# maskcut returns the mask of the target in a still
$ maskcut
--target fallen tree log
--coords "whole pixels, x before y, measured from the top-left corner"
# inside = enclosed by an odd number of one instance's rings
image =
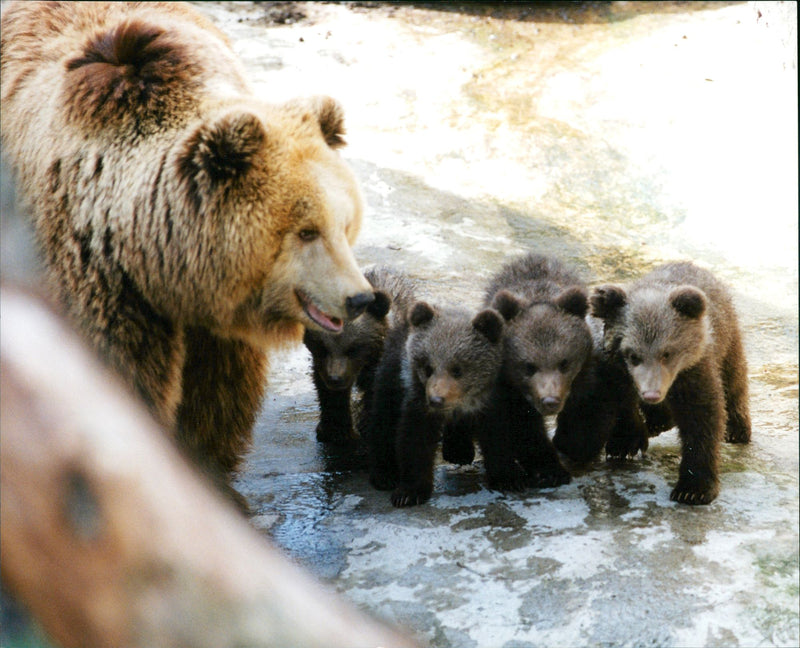
[[[186,647],[203,648],[290,646],[294,648],[412,647],[417,643],[373,620],[308,577],[262,538],[244,519],[198,477],[139,404],[131,400],[113,377],[99,367],[79,342],[45,306],[23,293],[3,289],[0,341],[0,523],[3,533],[0,554],[4,587],[23,603],[55,641],[65,647]]]

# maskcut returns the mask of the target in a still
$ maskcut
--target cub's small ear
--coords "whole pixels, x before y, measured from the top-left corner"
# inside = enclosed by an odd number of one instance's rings
[[[435,313],[434,309],[427,302],[417,302],[412,306],[409,316],[409,320],[412,327],[421,327],[431,322],[434,317]]]
[[[606,319],[616,314],[619,309],[626,305],[627,301],[627,295],[621,287],[613,285],[605,285],[595,289],[590,299],[592,315],[601,319]]]
[[[516,317],[523,309],[523,302],[507,290],[502,290],[497,293],[492,301],[491,307],[500,313],[505,321],[510,321]]]
[[[267,135],[264,125],[255,114],[247,112],[232,112],[199,126],[186,138],[180,160],[181,173],[201,188],[208,183],[207,189],[212,189],[215,183],[247,173],[252,166],[255,158],[265,145]]]
[[[391,298],[385,291],[374,291],[374,300],[367,306],[366,311],[379,320],[385,318],[389,311],[391,306]]]
[[[559,308],[568,313],[576,316],[580,318],[584,318],[588,310],[589,306],[587,296],[584,290],[578,287],[571,287],[561,292],[556,299],[555,303]]]
[[[700,290],[692,286],[683,286],[673,290],[669,296],[669,301],[672,306],[679,314],[692,319],[697,319],[702,316],[706,309],[707,303],[705,294]]]
[[[490,309],[485,309],[477,314],[472,321],[472,327],[489,340],[492,344],[496,344],[501,340],[504,324],[500,314],[494,310]]]

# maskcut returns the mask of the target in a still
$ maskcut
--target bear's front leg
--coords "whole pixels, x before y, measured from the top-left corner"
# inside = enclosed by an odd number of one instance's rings
[[[569,483],[572,475],[562,466],[554,446],[548,437],[542,415],[522,397],[515,393],[510,399],[504,421],[512,440],[513,452],[527,475],[527,485],[537,488],[553,487]]]
[[[221,338],[202,327],[187,327],[185,331],[186,359],[183,370],[183,387],[181,403],[178,409],[178,440],[207,474],[241,505],[245,501],[238,497],[230,486],[230,480],[251,440],[253,426],[262,401],[265,385],[265,376],[267,361],[265,353],[241,341]]]
[[[474,461],[475,451],[472,435],[466,427],[455,422],[450,422],[445,425],[442,441],[442,455],[444,460],[450,463],[458,465],[469,465]]]
[[[740,335],[737,330],[729,352],[722,365],[722,378],[725,391],[727,418],[725,441],[732,443],[749,443],[751,438],[751,422],[749,406],[749,390],[746,361]]]
[[[635,401],[635,396],[621,404],[618,417],[606,444],[606,457],[611,460],[623,460],[634,457],[640,452],[644,454],[649,446],[649,438],[647,426],[638,405]]]
[[[419,398],[412,397],[404,404],[398,429],[397,446],[398,483],[390,498],[394,507],[405,507],[424,503],[430,498],[433,488],[433,473],[435,453],[443,420],[441,416],[426,414]]]
[[[520,458],[521,463],[528,476],[528,484],[533,487],[540,488],[555,487],[566,484],[571,483],[571,474],[562,466],[555,449],[547,435],[543,418],[536,412],[531,412],[530,423],[526,431],[519,430],[525,440],[517,446],[522,450]]]
[[[365,411],[360,425],[366,439],[369,461],[369,480],[372,486],[379,490],[392,490],[397,483],[396,433],[403,402],[403,388],[400,376],[400,363],[398,358],[379,366],[375,379],[375,389],[370,398],[364,403]]]
[[[488,484],[491,489],[503,491],[524,491],[526,487],[527,476],[525,471],[515,458],[509,413],[509,405],[502,393],[496,393],[492,401],[492,405],[479,420],[477,429],[475,433],[480,445]]]
[[[620,414],[620,386],[609,379],[603,371],[604,366],[593,366],[581,372],[573,383],[570,393],[562,410],[557,417],[557,426],[553,441],[555,448],[575,464],[586,464],[598,457],[608,441]],[[628,382],[627,374],[622,377]]]
[[[313,371],[313,380],[317,393],[320,409],[320,419],[316,429],[316,439],[321,442],[342,445],[349,445],[358,438],[354,430],[351,409],[351,388],[335,390],[329,389],[316,371]]]
[[[720,445],[724,435],[725,425],[725,412],[721,380],[707,359],[699,364],[685,371],[677,378],[670,391],[668,398],[675,421],[679,429],[682,446],[682,457],[679,469],[679,479],[670,496],[671,501],[694,505],[711,503],[719,494],[719,481],[718,472]]]

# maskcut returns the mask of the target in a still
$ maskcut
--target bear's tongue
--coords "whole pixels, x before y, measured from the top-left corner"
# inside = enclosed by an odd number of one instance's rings
[[[311,319],[321,327],[326,330],[337,333],[342,330],[343,324],[341,319],[330,316],[321,311],[313,302],[310,297],[301,291],[297,289],[296,294],[302,306],[304,311],[308,316]]]

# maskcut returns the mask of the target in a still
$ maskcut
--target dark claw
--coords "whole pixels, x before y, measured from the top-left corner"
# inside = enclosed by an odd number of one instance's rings
[[[670,500],[680,503],[690,505],[706,505],[712,502],[717,496],[711,491],[704,491],[690,490],[685,486],[678,486],[674,488],[670,495]]]
[[[391,498],[392,505],[399,508],[422,504],[428,500],[431,495],[410,489],[398,488],[392,493]]]

